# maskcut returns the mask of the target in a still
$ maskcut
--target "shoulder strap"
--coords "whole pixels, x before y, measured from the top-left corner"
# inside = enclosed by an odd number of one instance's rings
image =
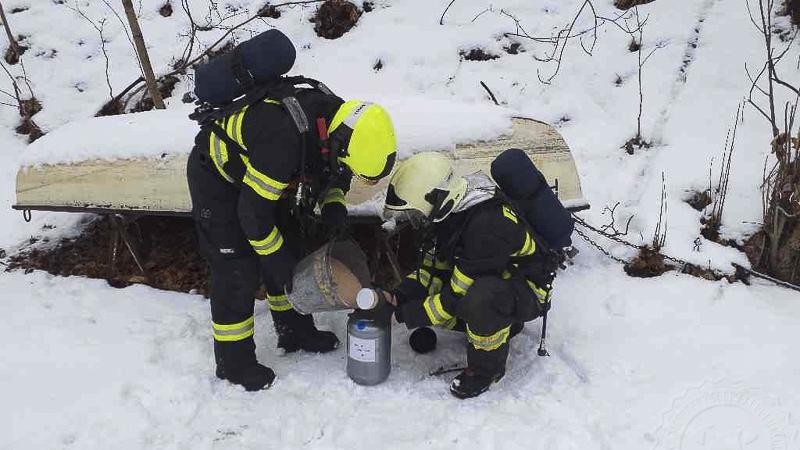
[[[450,237],[442,248],[448,251],[455,252],[458,243],[474,215],[485,206],[498,203],[497,199],[492,199],[469,208],[464,212],[467,215],[462,219],[462,222],[455,232]]]
[[[304,110],[295,96],[297,87],[304,84],[309,86],[327,95],[335,95],[326,85],[316,80],[300,76],[282,77],[271,83],[261,84],[247,83],[251,87],[245,95],[222,107],[215,107],[205,104],[199,105],[189,117],[202,125],[224,118],[240,110],[246,106],[252,105],[267,97],[274,97],[280,101],[292,118],[299,132],[304,133],[311,131],[308,118]]]
[[[510,197],[500,189],[496,189],[496,197],[503,203],[509,206],[534,239],[538,248],[540,248],[544,254],[550,253],[551,249],[549,244],[538,234],[530,223],[517,202]]]
[[[225,118],[239,111],[245,107],[253,105],[268,97],[276,99],[289,114],[296,127],[301,138],[301,173],[305,179],[306,162],[305,156],[309,133],[312,131],[308,115],[296,97],[298,86],[307,85],[325,95],[336,96],[325,84],[316,80],[302,76],[281,77],[269,83],[255,84],[249,74],[244,73],[241,64],[237,64],[239,58],[235,54],[234,63],[234,71],[240,83],[244,82],[248,89],[245,95],[222,107],[216,107],[206,104],[200,104],[189,117],[199,123],[202,128],[207,128],[227,144],[228,150],[237,155],[245,154],[244,149],[236,142],[218,125],[217,121]],[[312,204],[316,201],[310,198],[310,192],[305,192],[300,196],[306,199],[306,203]],[[236,176],[243,169],[243,165],[230,168]],[[239,158],[229,158],[229,162],[234,160],[238,162]],[[304,185],[301,189],[308,191],[308,187]]]
[[[225,118],[239,111],[243,108],[254,104],[260,101],[268,95],[269,87],[264,85],[259,85],[249,91],[245,95],[222,107],[215,107],[211,105],[203,103],[198,106],[189,116],[189,118],[199,123],[201,127]]]

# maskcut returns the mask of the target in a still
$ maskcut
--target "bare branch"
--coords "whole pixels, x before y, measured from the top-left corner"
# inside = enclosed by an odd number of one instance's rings
[[[105,63],[105,76],[110,98],[114,99],[113,88],[110,81],[110,61],[106,46],[107,42],[105,36],[105,30],[106,18],[102,18],[96,21],[88,16],[81,8],[77,0],[74,1],[74,6],[64,3],[64,6],[77,14],[93,27],[98,33],[100,38],[101,50]]]
[[[616,226],[616,210],[620,204],[618,201],[614,206],[610,208],[607,206],[605,206],[601,214],[604,215],[607,213],[609,214],[609,223],[604,225],[600,228],[602,232],[607,233],[609,237],[616,237],[625,236],[628,234],[630,225],[635,215],[631,215],[626,222],[624,231],[619,231]]]
[[[746,6],[748,10],[749,17],[751,21],[754,26],[759,32],[763,33],[764,31],[757,22],[754,16],[750,5],[750,1],[746,0]]]
[[[493,10],[493,8],[490,4],[490,7],[482,11],[472,18],[471,23],[474,23],[477,19],[483,15],[488,12],[492,12]]]
[[[109,2],[109,0],[102,0],[105,5],[113,14],[117,19],[121,26],[133,50],[141,69],[141,61],[139,58],[138,53],[136,53],[136,47],[132,37],[127,26],[125,22],[120,15],[116,10]],[[77,1],[76,4],[77,7]]]
[[[15,64],[19,59],[21,55],[21,50],[19,45],[10,27],[9,21],[7,19],[2,3],[0,3],[0,20],[2,20],[3,24],[9,44],[9,48],[11,53],[7,55],[6,62],[10,64]]]
[[[664,48],[664,46],[656,46],[651,50],[647,56],[642,59],[641,66],[644,66],[653,54],[657,52],[660,49]]]
[[[450,2],[444,10],[441,15],[439,23],[440,25],[444,25],[443,21],[446,14],[450,8],[455,2],[457,0],[451,0]]]
[[[667,198],[665,178],[664,172],[662,172],[662,189],[660,203],[660,207],[658,219],[654,232],[654,234],[651,246],[657,252],[661,250],[665,244],[667,235]]]
[[[764,95],[766,96],[770,95],[765,91],[759,86],[758,87],[758,82],[767,70],[768,64],[765,62],[759,74],[755,77],[752,76],[747,66],[747,63],[745,63],[745,71],[748,78],[751,82],[750,96],[752,99],[752,94],[754,90],[757,90]]]
[[[225,33],[213,43],[204,49],[201,53],[194,57],[190,57],[191,51],[186,51],[186,57],[178,61],[177,67],[174,67],[172,71],[160,77],[159,80],[185,73],[188,68],[198,63],[221,44],[226,41],[231,34],[240,29],[257,20],[261,19],[260,15],[263,9],[267,7],[277,8],[282,7],[289,7],[319,3],[325,0],[303,0],[301,1],[292,1],[271,5],[266,5],[262,8],[254,15],[239,23],[226,29]],[[114,100],[119,100],[126,94],[130,92],[140,84],[145,81],[145,77],[139,77],[128,85]],[[197,26],[196,31],[204,31],[203,26]],[[214,5],[214,1],[209,2]],[[187,1],[187,10],[188,8],[188,0]]]
[[[553,34],[548,36],[538,36],[532,35],[526,31],[517,17],[504,10],[500,9],[500,14],[509,18],[515,23],[515,32],[505,32],[504,37],[516,37],[551,46],[542,56],[533,55],[537,61],[545,63],[555,63],[555,69],[545,77],[541,69],[537,69],[537,78],[544,84],[550,84],[560,71],[565,53],[571,41],[577,39],[581,50],[586,54],[592,56],[598,40],[598,30],[608,24],[612,24],[622,30],[628,32],[638,31],[638,27],[634,29],[621,23],[631,17],[629,12],[620,13],[615,16],[609,17],[599,15],[592,0],[584,0],[576,13],[568,23]],[[579,20],[587,14],[591,17],[592,25],[584,29],[576,30]]]

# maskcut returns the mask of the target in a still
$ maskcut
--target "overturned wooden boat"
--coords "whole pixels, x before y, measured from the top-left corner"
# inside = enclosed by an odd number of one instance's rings
[[[58,211],[140,215],[190,215],[191,203],[185,173],[187,149],[180,152],[163,154],[156,158],[105,160],[97,159],[74,163],[33,165],[21,167],[17,174],[16,185],[17,200],[13,208],[25,211]],[[588,208],[588,203],[583,199],[579,177],[569,148],[560,134],[550,125],[529,118],[513,118],[510,133],[493,140],[459,145],[448,151],[456,162],[456,173],[463,174],[483,170],[488,174],[491,161],[501,152],[509,148],[519,148],[525,151],[544,174],[564,205],[574,211]],[[353,214],[378,218],[382,199],[389,178],[376,185],[369,186],[355,182],[347,198]]]

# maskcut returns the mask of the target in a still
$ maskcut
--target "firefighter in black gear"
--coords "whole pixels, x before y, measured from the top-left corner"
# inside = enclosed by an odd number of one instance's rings
[[[206,127],[198,134],[186,168],[200,248],[210,267],[211,275],[210,290],[212,323],[217,376],[252,391],[268,388],[276,377],[272,370],[256,361],[254,337],[254,298],[259,285],[264,285],[280,348],[286,351],[329,352],[340,344],[334,333],[317,330],[311,316],[298,314],[287,301],[296,260],[301,256],[296,193],[299,189],[316,200],[324,223],[341,228],[346,220],[345,197],[353,175],[369,180],[377,180],[389,174],[394,164],[396,145],[392,123],[386,111],[377,104],[353,100],[344,102],[339,98],[314,89],[297,89],[295,96],[309,124],[318,126],[314,133],[301,134],[287,107],[277,100],[266,98]],[[331,167],[330,158],[336,158],[332,167],[341,164],[339,171],[325,170]],[[307,189],[296,187],[304,183]]]
[[[450,159],[438,153],[422,153],[405,160],[391,180],[386,199],[386,215],[421,225],[427,225],[432,237],[432,245],[423,246],[422,265],[406,277],[394,293],[397,320],[404,322],[409,329],[431,326],[466,332],[470,344],[467,353],[467,368],[452,381],[449,391],[457,397],[467,398],[479,395],[504,376],[510,338],[521,331],[525,322],[535,319],[549,309],[549,293],[555,269],[537,250],[537,243],[532,233],[507,202],[495,195],[497,187],[489,177],[481,172],[464,177],[454,176]]]

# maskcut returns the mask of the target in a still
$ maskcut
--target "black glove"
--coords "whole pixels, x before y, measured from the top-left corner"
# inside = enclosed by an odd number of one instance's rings
[[[559,252],[549,251],[538,256],[530,266],[525,271],[526,278],[532,282],[540,289],[545,291],[537,293],[537,299],[536,304],[539,310],[538,315],[543,315],[551,308],[550,295],[553,282],[556,276],[556,272],[562,265],[564,261],[563,252]],[[547,297],[539,297],[542,293]]]
[[[391,295],[390,293],[382,290],[383,289],[375,288],[379,298],[379,303],[372,311],[379,320],[387,322],[391,320],[391,318],[394,314],[397,308],[392,304],[388,300],[388,296]]]
[[[293,286],[293,276],[295,267],[297,262],[295,258],[288,249],[284,248],[273,254],[261,258],[265,259],[262,264],[264,274],[263,279],[269,292],[282,292],[291,293]]]
[[[549,291],[556,276],[556,272],[563,264],[565,260],[564,253],[549,250],[544,252],[534,254],[531,266],[531,268],[525,272],[529,279],[539,287]]]
[[[346,206],[338,202],[326,204],[322,209],[321,214],[322,222],[328,229],[328,235],[331,237],[336,237],[345,233],[347,229],[347,210]]]
[[[407,303],[407,301],[402,293],[396,290],[391,292],[391,295],[393,295],[397,304],[394,308],[394,314],[395,318],[398,323],[404,323],[404,319],[401,310],[403,304]]]

